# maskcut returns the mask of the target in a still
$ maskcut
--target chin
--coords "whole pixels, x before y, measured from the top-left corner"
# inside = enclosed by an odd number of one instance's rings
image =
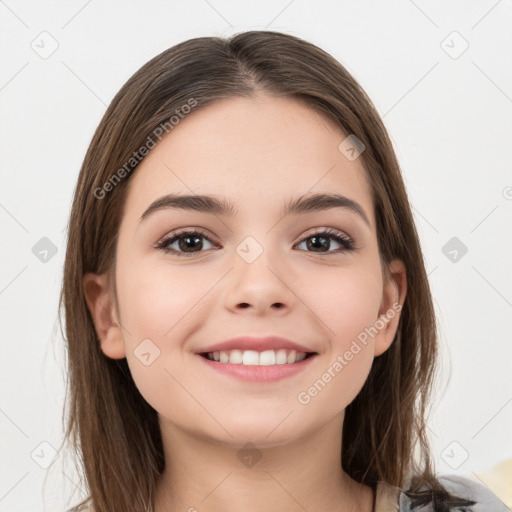
[[[283,415],[278,418],[261,421],[247,421],[236,424],[225,424],[223,425],[231,435],[223,430],[219,433],[221,439],[217,438],[220,442],[225,443],[237,448],[243,447],[247,443],[251,443],[261,449],[281,446],[299,439],[305,434],[304,427],[300,428],[296,428],[291,424],[285,426],[283,420]]]

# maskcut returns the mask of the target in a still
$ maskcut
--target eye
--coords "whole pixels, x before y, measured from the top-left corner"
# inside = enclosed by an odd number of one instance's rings
[[[187,257],[197,253],[204,252],[204,244],[202,240],[206,240],[213,247],[206,247],[206,249],[213,248],[214,244],[206,234],[198,229],[189,230],[183,229],[166,236],[154,245],[155,247],[165,252]],[[354,243],[352,239],[340,231],[330,228],[312,233],[296,245],[297,247],[305,243],[310,252],[315,252],[319,254],[328,254],[337,253],[354,250]],[[330,252],[332,240],[343,248]],[[170,246],[177,244],[174,248]]]
[[[197,229],[191,230],[184,229],[171,234],[158,241],[155,247],[169,253],[173,253],[179,256],[183,256],[187,257],[200,252],[204,252],[202,239],[206,239],[208,243],[212,244],[211,240],[200,230]],[[176,249],[170,247],[177,243]]]
[[[306,243],[306,247],[313,250],[307,252],[314,252],[322,254],[326,254],[337,253],[354,250],[354,241],[349,237],[340,231],[330,228],[328,228],[321,231],[316,232],[303,239],[297,246]],[[331,245],[331,240],[332,240],[343,248],[342,250],[330,251]]]

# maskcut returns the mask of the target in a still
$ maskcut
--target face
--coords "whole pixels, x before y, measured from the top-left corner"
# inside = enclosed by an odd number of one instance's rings
[[[379,256],[372,200],[361,157],[351,161],[337,148],[348,135],[310,108],[294,100],[262,96],[257,99],[226,99],[192,113],[179,123],[143,161],[131,177],[118,239],[115,274],[118,303],[109,324],[88,298],[105,355],[115,358],[126,357],[137,387],[162,420],[198,436],[238,445],[251,439],[264,446],[300,438],[342,412],[357,395],[369,373],[374,357],[387,350],[396,331],[399,314],[394,305],[404,292],[403,268],[394,261],[392,281],[384,281]],[[286,338],[316,353],[301,363],[303,369],[276,381],[254,381],[217,371],[197,351],[238,336],[266,337],[272,335]],[[209,195],[231,206],[231,212],[209,212],[176,207],[154,202],[168,195]],[[284,213],[285,206],[299,198],[316,194],[337,194],[353,201],[349,205]],[[86,275],[85,286],[97,289],[96,301],[113,304],[100,276]]]

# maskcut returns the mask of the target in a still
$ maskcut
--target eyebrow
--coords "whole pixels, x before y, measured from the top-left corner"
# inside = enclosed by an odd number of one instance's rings
[[[224,198],[217,197],[212,195],[191,195],[169,194],[154,200],[142,215],[139,222],[142,222],[157,211],[164,209],[175,209],[195,211],[212,214],[218,216],[235,216],[237,212],[236,208]],[[317,194],[305,195],[288,201],[283,207],[281,211],[281,217],[293,214],[298,215],[327,210],[334,208],[344,208],[356,214],[370,227],[370,222],[365,212],[359,203],[343,195],[335,194],[315,193]]]

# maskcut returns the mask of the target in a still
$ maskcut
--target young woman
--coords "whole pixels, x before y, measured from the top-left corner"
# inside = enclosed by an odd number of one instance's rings
[[[436,477],[429,455],[425,415],[436,362],[435,318],[424,262],[399,166],[386,130],[368,96],[339,63],[315,45],[279,32],[251,31],[225,39],[209,37],[186,40],[155,57],[132,76],[115,97],[95,133],[81,169],[71,214],[61,304],[64,310],[69,366],[69,417],[66,435],[81,458],[89,496],[73,510],[150,512],[201,511],[316,511],[501,510],[499,500],[482,486],[458,477]]]

